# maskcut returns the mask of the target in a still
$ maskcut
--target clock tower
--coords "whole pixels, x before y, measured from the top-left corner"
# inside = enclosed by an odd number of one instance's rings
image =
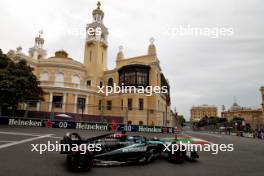
[[[108,29],[104,26],[103,21],[104,17],[104,13],[101,9],[101,4],[98,0],[97,7],[97,8],[93,10],[92,14],[93,16],[93,22],[86,25],[86,39],[85,43],[84,60],[84,64],[87,69],[88,73],[88,76],[91,77],[92,85],[93,86],[98,86],[99,84],[100,78],[104,77],[103,76],[103,72],[107,70],[107,61],[108,35]]]

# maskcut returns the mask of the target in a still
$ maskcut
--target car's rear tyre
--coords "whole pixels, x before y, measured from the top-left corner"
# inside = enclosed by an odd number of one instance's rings
[[[184,163],[185,159],[185,153],[180,151],[178,151],[174,153],[169,152],[168,155],[168,160],[173,163],[179,164]]]
[[[69,170],[75,172],[87,171],[92,168],[93,164],[93,159],[91,155],[87,153],[85,154],[80,154],[79,152],[75,152],[67,155],[67,165]]]

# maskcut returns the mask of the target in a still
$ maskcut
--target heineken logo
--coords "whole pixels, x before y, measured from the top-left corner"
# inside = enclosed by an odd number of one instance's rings
[[[161,133],[162,132],[162,128],[158,127],[151,127],[143,126],[139,126],[138,129],[139,132],[146,132]]]
[[[29,126],[38,127],[42,127],[42,123],[41,121],[31,120],[26,120],[18,119],[20,120],[14,119],[9,119],[9,121],[8,125],[15,126]]]
[[[87,130],[96,130],[107,131],[108,129],[108,125],[106,124],[97,124],[96,122],[96,124],[80,123],[76,123],[76,129]]]

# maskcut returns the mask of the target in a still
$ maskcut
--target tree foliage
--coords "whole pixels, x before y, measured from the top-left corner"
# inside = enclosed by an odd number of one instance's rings
[[[218,123],[223,123],[227,122],[227,119],[226,118],[212,117],[204,116],[206,117],[204,117],[199,121],[197,125],[200,127],[210,125],[216,125]]]
[[[179,115],[177,116],[179,125],[184,126],[184,125],[186,121],[183,115]]]
[[[0,109],[4,106],[10,106],[14,108],[16,108],[18,103],[27,100],[42,100],[43,92],[42,88],[40,86],[39,88],[39,83],[36,77],[33,73],[33,68],[27,65],[26,61],[24,60],[20,61],[17,63],[14,62],[10,59],[4,54],[2,52],[0,48]]]

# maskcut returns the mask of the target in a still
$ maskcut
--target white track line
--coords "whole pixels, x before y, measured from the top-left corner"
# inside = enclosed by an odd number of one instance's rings
[[[49,138],[60,139],[64,138],[63,137],[51,136],[49,136]]]
[[[218,138],[222,138],[223,135],[216,134],[207,132],[187,132],[190,134],[199,134],[203,135],[212,136]]]
[[[0,131],[0,134],[12,135],[27,136],[41,136],[46,134],[37,134],[27,133],[13,132]]]
[[[6,143],[13,142],[17,142],[15,141],[5,141],[1,140],[0,143]]]
[[[202,141],[207,142],[211,145],[214,144],[213,142],[205,140],[206,139],[203,139],[191,136],[193,138],[197,140],[198,140]]]
[[[187,136],[191,137],[191,139],[198,141],[208,142],[210,145],[215,144],[213,142],[205,140],[206,139],[200,139],[202,138],[195,137],[191,135],[187,134]]]
[[[25,143],[36,140],[48,137],[52,136],[50,135],[43,135],[45,136],[40,136],[27,139],[23,140],[10,143],[6,144],[0,145],[0,149],[6,148],[12,146],[20,144]]]

